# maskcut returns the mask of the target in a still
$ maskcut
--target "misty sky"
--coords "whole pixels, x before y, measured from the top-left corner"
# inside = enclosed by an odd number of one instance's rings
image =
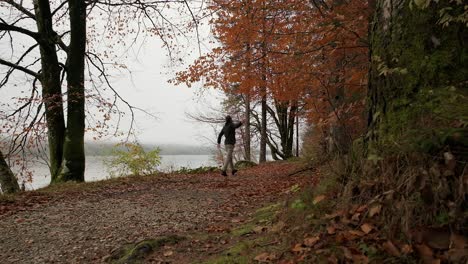
[[[192,61],[198,57],[198,46],[194,44],[184,50],[184,66],[171,67],[169,61],[166,50],[162,48],[162,43],[157,37],[145,38],[143,44],[137,42],[128,52],[127,57],[123,62],[131,72],[119,71],[112,72],[111,82],[115,89],[131,104],[136,107],[141,108],[157,116],[157,119],[136,111],[136,130],[138,140],[144,143],[153,143],[166,144],[177,143],[184,144],[205,145],[210,142],[205,138],[217,137],[211,126],[204,124],[198,124],[188,119],[185,112],[201,112],[208,104],[214,107],[219,106],[221,94],[217,91],[202,88],[200,84],[188,89],[185,85],[175,86],[166,81],[174,77],[176,71],[185,68]],[[18,87],[29,93],[31,85],[17,81],[14,86],[0,88],[0,103],[8,102],[20,95]],[[9,47],[7,41],[0,44],[1,57],[8,59]],[[209,31],[207,27],[200,29],[202,41],[209,39]],[[121,124],[120,131],[125,132],[129,126],[129,121],[127,117]],[[210,49],[206,45],[207,41],[203,41],[202,52],[206,52]],[[104,140],[119,140],[111,136],[106,136]],[[189,43],[196,43],[196,39],[192,35]],[[4,73],[6,68],[2,67],[0,73]],[[128,112],[122,104],[121,109]],[[86,139],[93,137],[88,134]]]
[[[178,143],[199,145],[209,143],[203,137],[211,136],[216,137],[212,129],[209,125],[197,123],[191,120],[186,116],[186,112],[196,113],[202,111],[208,105],[215,106],[219,105],[221,95],[218,91],[203,88],[200,84],[190,88],[183,85],[176,86],[166,81],[174,76],[174,72],[180,68],[171,67],[165,50],[160,47],[159,39],[151,39],[139,52],[136,57],[127,63],[132,73],[128,75],[120,76],[115,82],[115,86],[118,90],[131,104],[157,115],[157,120],[140,112],[136,116],[138,137],[142,142],[155,143]]]

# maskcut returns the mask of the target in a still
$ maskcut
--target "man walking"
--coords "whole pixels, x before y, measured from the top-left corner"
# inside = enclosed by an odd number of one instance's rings
[[[218,137],[217,144],[218,142],[218,149],[219,147],[220,149],[221,139],[224,134],[225,138],[225,147],[227,154],[222,170],[221,175],[226,176],[228,176],[226,172],[229,165],[234,176],[236,172],[238,171],[234,168],[232,156],[233,154],[234,146],[236,142],[235,130],[240,127],[243,123],[241,122],[233,122],[231,116],[227,115],[225,120],[226,120],[225,124]]]

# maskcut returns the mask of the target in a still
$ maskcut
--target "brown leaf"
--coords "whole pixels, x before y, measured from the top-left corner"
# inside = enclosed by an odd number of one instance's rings
[[[433,257],[433,252],[431,248],[424,244],[419,244],[414,246],[419,255],[424,261],[424,263],[431,263],[434,258]]]
[[[356,212],[361,213],[368,209],[367,205],[362,205],[358,207],[356,211]]]
[[[333,219],[344,215],[344,211],[340,210],[341,211],[337,211],[331,214],[325,214],[324,219]]]
[[[270,232],[274,232],[276,233],[282,230],[286,226],[284,222],[283,221],[279,221],[279,222],[272,226],[270,230],[272,231]]]
[[[276,255],[272,253],[269,253],[265,252],[256,256],[254,259],[255,260],[259,262],[270,262],[276,259]]]
[[[264,232],[266,229],[266,227],[262,226],[257,226],[252,229],[255,233],[256,233],[258,234]]]
[[[369,262],[369,260],[367,256],[363,255],[357,255],[357,254],[352,256],[353,263],[364,264],[370,263]]]
[[[468,248],[468,240],[466,237],[456,234],[452,233],[450,237],[450,240],[451,248],[461,249]]]
[[[168,251],[163,252],[163,256],[166,257],[172,256],[174,253],[174,252],[170,250]]]
[[[368,223],[363,223],[365,224],[361,225],[361,227],[360,227],[362,231],[366,234],[368,234],[373,230],[376,228],[372,225]]]
[[[325,199],[327,197],[324,195],[320,195],[316,197],[315,197],[312,202],[315,206],[317,204],[319,203]]]
[[[315,245],[320,239],[319,235],[314,237],[309,237],[304,239],[304,245],[308,247],[311,247]]]
[[[304,245],[300,243],[296,244],[291,250],[293,252],[299,253],[304,251],[308,251],[311,249],[304,247]]]
[[[382,246],[383,246],[384,250],[389,254],[396,257],[400,257],[401,255],[401,254],[397,247],[389,240],[385,242],[384,242]]]
[[[401,248],[401,252],[405,255],[409,254],[413,252],[413,249],[411,245],[407,244],[403,245]]]
[[[352,216],[351,220],[354,221],[359,221],[360,219],[361,214],[360,213],[356,213]]]
[[[371,218],[376,215],[380,213],[382,208],[382,205],[380,204],[375,204],[371,206],[369,210],[369,217],[371,217]]]
[[[352,235],[361,237],[365,235],[364,233],[358,230],[349,230],[348,233]]]
[[[333,226],[327,226],[326,230],[327,228],[327,233],[331,235],[335,234],[336,232],[336,228]]]
[[[448,231],[432,229],[425,229],[422,234],[422,239],[425,244],[434,249],[445,250],[449,248],[450,246],[450,234]]]

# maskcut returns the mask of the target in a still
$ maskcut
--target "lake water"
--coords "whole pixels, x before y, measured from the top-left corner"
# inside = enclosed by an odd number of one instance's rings
[[[167,172],[176,170],[182,167],[193,168],[204,166],[217,166],[216,162],[213,160],[213,156],[209,155],[161,155],[162,160],[159,169],[162,171]],[[109,178],[109,172],[104,164],[104,160],[110,158],[107,156],[87,156],[86,159],[85,182],[104,180]],[[34,172],[32,182],[25,182],[25,188],[29,190],[47,186],[50,182],[49,168],[43,164],[36,163],[31,170]]]

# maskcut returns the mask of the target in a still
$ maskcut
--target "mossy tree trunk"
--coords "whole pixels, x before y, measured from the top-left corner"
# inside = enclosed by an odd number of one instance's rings
[[[441,24],[441,10],[447,7],[451,8],[451,15],[455,16],[463,12],[463,4],[459,5],[454,2],[444,1],[435,2],[428,0],[429,6],[422,8],[417,6],[413,0],[377,0],[374,20],[370,27],[371,65],[369,81],[369,108],[368,125],[369,151],[394,153],[402,148],[428,153],[434,153],[448,147],[463,153],[466,158],[467,141],[466,132],[467,116],[467,99],[466,79],[468,75],[467,28],[464,23],[452,22],[445,26]]]
[[[3,154],[0,150],[0,182],[1,192],[6,194],[18,192],[20,189],[16,178],[10,169],[4,158]]]

